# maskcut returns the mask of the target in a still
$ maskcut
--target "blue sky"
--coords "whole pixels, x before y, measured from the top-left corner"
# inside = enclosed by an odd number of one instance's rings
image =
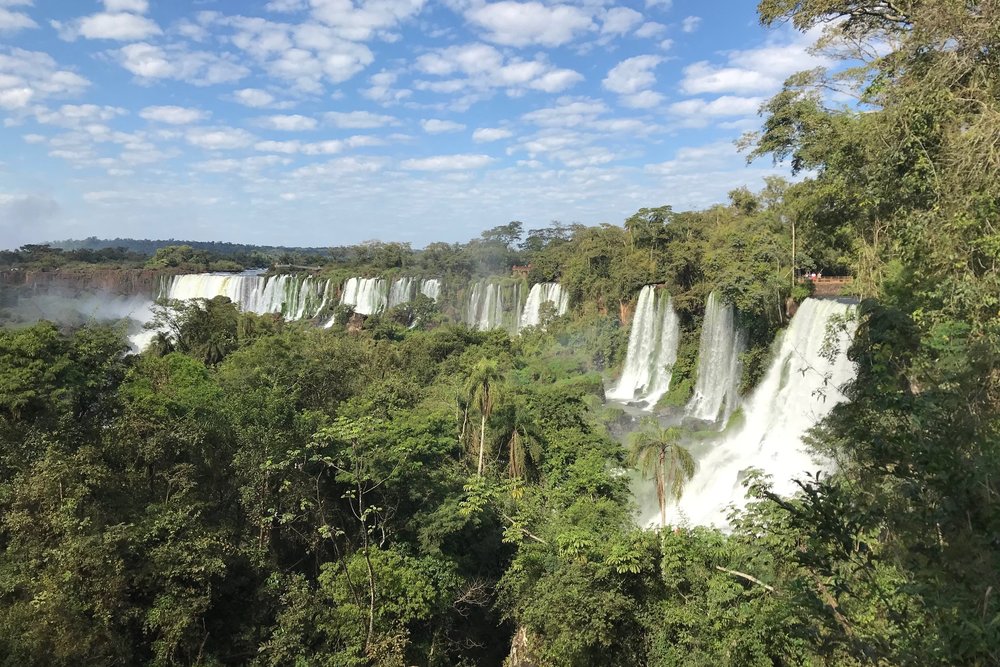
[[[289,245],[340,245],[375,239],[413,242],[460,241],[515,218],[531,229],[554,221],[617,224],[640,207],[669,204],[680,210],[711,205],[737,185],[761,186],[763,176],[786,171],[763,162],[748,167],[731,142],[760,124],[757,109],[792,72],[826,64],[807,50],[812,38],[785,27],[768,31],[757,25],[753,2],[666,0],[606,1],[346,0],[0,0],[0,247],[72,237],[178,238]]]

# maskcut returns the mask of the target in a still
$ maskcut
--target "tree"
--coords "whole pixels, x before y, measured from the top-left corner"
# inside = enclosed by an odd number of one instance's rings
[[[493,359],[481,359],[475,366],[465,382],[463,393],[467,399],[468,404],[474,406],[480,415],[480,424],[477,473],[481,477],[485,467],[485,454],[487,434],[487,422],[495,406],[497,386],[503,377],[497,361]]]
[[[680,444],[682,432],[678,427],[660,427],[655,422],[647,421],[644,429],[633,434],[630,446],[629,457],[632,464],[637,465],[644,476],[653,475],[655,482],[660,514],[660,528],[666,527],[666,507],[668,494],[676,500],[680,499],[687,481],[693,476],[695,469],[695,462],[689,451]]]

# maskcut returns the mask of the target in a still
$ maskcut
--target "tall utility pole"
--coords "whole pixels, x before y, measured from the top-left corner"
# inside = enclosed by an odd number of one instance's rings
[[[796,253],[796,228],[794,218],[791,223],[791,287],[794,289],[796,281],[795,261]],[[782,223],[787,223],[787,219],[783,214],[782,219]]]

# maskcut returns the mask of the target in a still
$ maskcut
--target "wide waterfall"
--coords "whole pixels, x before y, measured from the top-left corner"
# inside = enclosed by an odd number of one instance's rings
[[[726,526],[727,508],[731,505],[742,507],[746,502],[743,482],[749,469],[756,468],[772,476],[774,493],[791,496],[797,488],[793,480],[822,468],[829,468],[830,463],[816,461],[803,444],[804,434],[844,399],[839,389],[854,377],[854,365],[845,355],[855,327],[848,316],[852,306],[836,301],[805,299],[781,339],[774,359],[762,381],[744,407],[745,419],[743,425],[730,434],[726,434],[699,459],[697,472],[687,485],[677,509],[692,524]],[[828,335],[836,337],[836,349],[829,347]],[[846,326],[834,326],[837,320],[845,320]]]
[[[380,278],[363,278],[355,277],[347,280],[343,286],[340,304],[352,306],[355,312],[364,315],[371,315],[385,310],[389,296],[385,280]]]
[[[441,287],[440,280],[436,279],[426,279],[420,282],[420,293],[436,301],[439,299]]]
[[[364,315],[371,315],[413,301],[417,293],[422,293],[436,301],[440,292],[440,281],[436,279],[421,280],[409,277],[396,278],[390,284],[386,279],[354,277],[346,280],[341,293],[341,304],[353,306],[354,312]]]
[[[531,286],[520,320],[520,327],[539,326],[541,307],[544,303],[552,303],[558,316],[564,315],[568,308],[569,295],[563,290],[561,285],[557,283],[539,283]]]
[[[520,281],[506,283],[484,280],[473,284],[466,303],[464,318],[466,323],[482,331],[500,328],[516,333],[519,325],[522,309],[522,285]]]
[[[671,377],[671,367],[675,363],[680,336],[680,322],[673,308],[671,298],[667,290],[658,290],[653,286],[645,286],[640,293],[631,329],[625,365],[618,383],[606,394],[608,398],[624,401],[641,400],[651,409],[669,389]]]
[[[265,276],[256,271],[240,274],[221,274],[213,273],[177,275],[165,278],[159,297],[175,300],[208,299],[223,295],[240,306],[242,310],[259,314],[279,313],[286,319],[302,319],[315,317],[325,305],[330,282],[310,276],[281,275]]]
[[[747,345],[744,332],[736,330],[734,308],[719,298],[713,291],[708,298],[701,332],[696,381],[693,395],[686,408],[686,414],[696,419],[724,423],[736,408],[739,398],[738,393],[742,370],[741,355]]]

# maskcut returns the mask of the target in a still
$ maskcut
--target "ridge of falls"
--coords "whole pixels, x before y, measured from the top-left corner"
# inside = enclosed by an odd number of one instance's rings
[[[532,285],[525,297],[523,289],[524,285],[521,281],[509,281],[481,280],[473,283],[468,295],[463,313],[464,320],[468,325],[483,331],[501,328],[515,335],[523,327],[538,326],[541,322],[541,312],[543,303],[552,303],[558,315],[563,315],[567,312],[569,304],[569,296],[559,283],[539,283]]]
[[[227,297],[245,311],[261,314],[279,314],[286,319],[303,319],[315,317],[325,305],[330,282],[311,276],[279,275],[265,277],[255,271],[239,274],[225,274],[211,273],[175,275],[165,278],[161,286],[159,297],[175,300],[210,299],[219,296]]]
[[[742,372],[742,363],[740,357],[746,346],[745,333],[736,329],[734,308],[720,299],[713,291],[708,298],[701,332],[695,385],[693,395],[685,409],[687,415],[696,419],[724,424],[739,403],[738,391]]]
[[[355,312],[362,315],[372,315],[413,301],[418,293],[426,295],[436,301],[440,293],[440,281],[436,279],[419,279],[408,277],[397,278],[391,281],[381,278],[371,278],[353,277],[346,281],[341,292],[340,304],[353,306]]]
[[[726,527],[728,506],[744,507],[747,503],[743,483],[749,468],[756,468],[772,476],[773,491],[780,495],[792,495],[798,489],[793,480],[804,477],[804,473],[831,467],[831,462],[816,461],[803,442],[806,432],[845,399],[839,388],[854,378],[855,370],[846,353],[857,324],[848,320],[845,331],[836,332],[836,355],[823,355],[829,327],[835,318],[847,316],[853,307],[841,301],[810,299],[803,301],[776,348],[773,360],[760,384],[744,406],[744,422],[731,433],[724,434],[705,454],[698,456],[698,470],[686,486],[681,500],[673,509],[675,521],[677,510],[692,524]]]
[[[546,303],[553,303],[558,316],[564,315],[568,308],[569,295],[563,290],[561,285],[557,283],[537,283],[531,287],[521,316],[519,325],[521,328],[540,325],[541,319],[541,306]]]
[[[517,333],[522,309],[522,282],[515,282],[506,284],[487,280],[480,280],[473,284],[467,300],[464,315],[465,322],[476,329],[483,331],[502,328],[512,333]]]
[[[665,290],[659,290],[649,284],[641,290],[631,328],[626,359],[620,379],[613,389],[606,394],[608,398],[623,401],[643,401],[650,410],[669,389],[672,374],[670,368],[675,363],[680,339],[680,321],[673,308],[670,294]]]

